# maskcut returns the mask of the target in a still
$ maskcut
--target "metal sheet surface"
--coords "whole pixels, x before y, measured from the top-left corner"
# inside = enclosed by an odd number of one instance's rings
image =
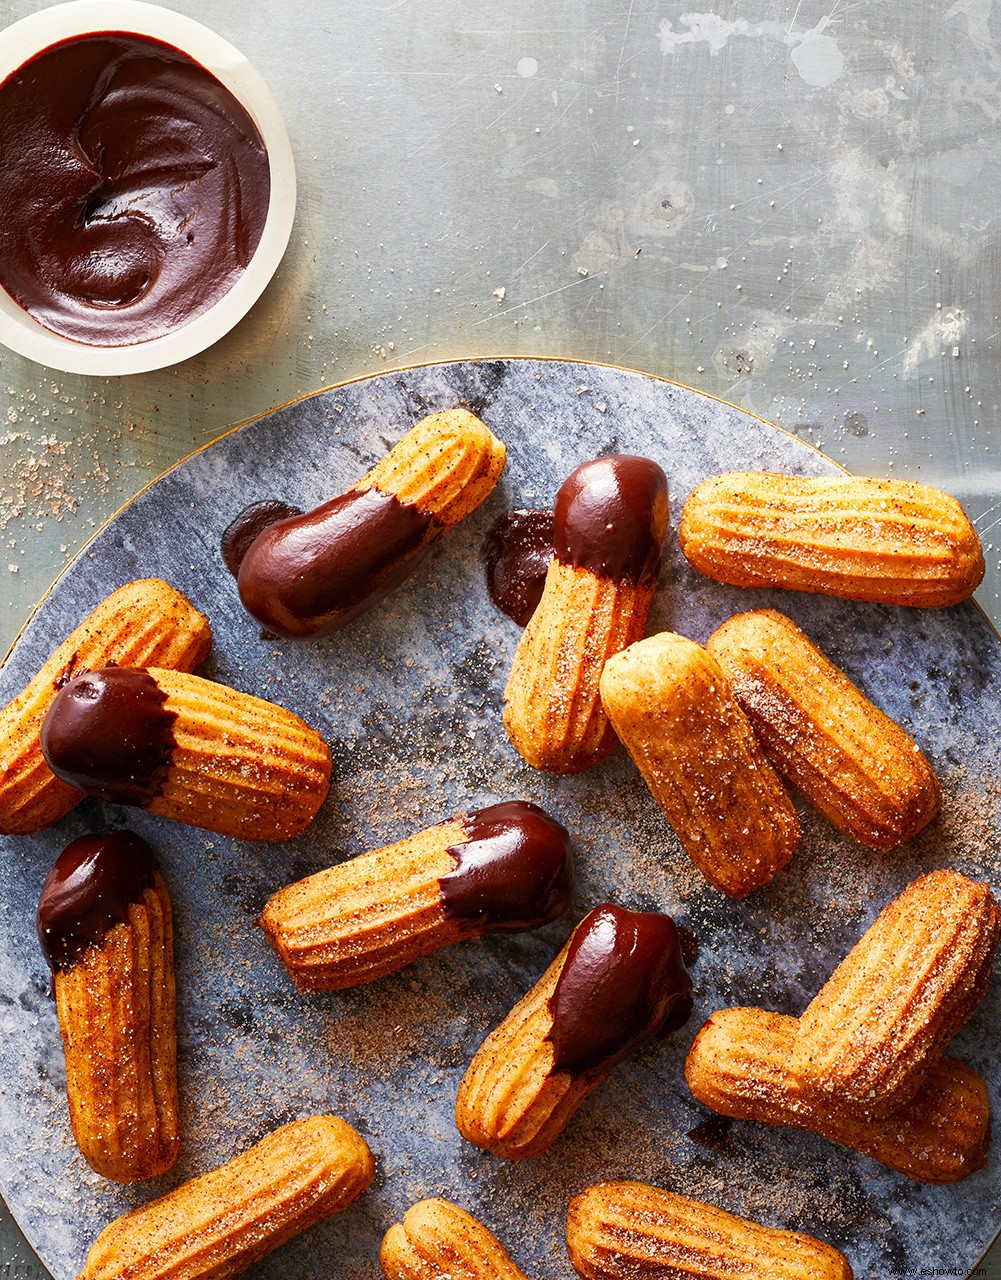
[[[281,846],[248,846],[91,801],[38,837],[0,840],[6,875],[0,945],[0,1189],[56,1280],[76,1275],[91,1239],[115,1215],[244,1148],[282,1120],[326,1109],[343,1115],[366,1135],[378,1157],[378,1182],[354,1209],[305,1235],[253,1270],[253,1276],[374,1280],[380,1235],[416,1198],[443,1193],[481,1216],[537,1280],[567,1275],[561,1227],[569,1194],[601,1178],[629,1176],[668,1186],[768,1222],[806,1230],[843,1248],[860,1278],[919,1273],[920,1266],[973,1266],[999,1220],[997,1173],[985,1170],[956,1187],[922,1187],[817,1137],[736,1123],[714,1150],[689,1136],[706,1114],[690,1097],[680,1072],[698,1024],[717,1007],[751,1003],[797,1014],[881,907],[920,871],[943,865],[1001,884],[1001,800],[997,780],[1001,646],[974,606],[923,612],[778,592],[734,591],[691,573],[676,547],[676,524],[685,494],[708,473],[749,466],[823,475],[837,468],[796,439],[718,401],[638,375],[582,364],[493,361],[416,369],[342,387],[266,416],[174,470],[129,506],[60,580],[0,673],[0,700],[9,699],[93,604],[126,579],[159,573],[208,613],[217,636],[207,674],[293,708],[331,741],[335,764],[332,795],[305,836]],[[905,850],[881,856],[852,845],[804,807],[804,843],[789,868],[743,903],[709,889],[688,862],[623,751],[578,778],[555,779],[532,772],[510,747],[500,721],[500,696],[519,632],[487,599],[480,550],[485,531],[507,506],[545,504],[578,461],[610,451],[643,452],[663,463],[671,481],[673,511],[666,563],[649,625],[702,639],[731,613],[765,603],[786,611],[927,750],[944,784],[943,815]],[[114,1188],[88,1170],[68,1137],[61,1047],[32,923],[39,887],[55,855],[72,836],[109,824],[130,823],[158,848],[175,898],[185,1145],[176,1170],[146,1187]],[[363,990],[321,997],[297,996],[253,921],[268,895],[295,877],[402,836],[461,809],[518,794],[539,801],[568,824],[578,846],[579,881],[568,917],[536,934],[463,944]],[[535,979],[585,910],[602,899],[671,911],[699,940],[693,1023],[619,1066],[544,1159],[513,1166],[463,1144],[451,1118],[458,1081],[477,1045]],[[247,502],[273,496],[307,507],[352,483],[420,415],[461,402],[475,408],[510,447],[501,487],[475,516],[441,542],[410,581],[342,634],[305,644],[266,642],[243,612],[217,550],[220,531]],[[1000,1013],[997,984],[951,1051],[987,1077],[996,1106],[999,1066],[991,1033]]]

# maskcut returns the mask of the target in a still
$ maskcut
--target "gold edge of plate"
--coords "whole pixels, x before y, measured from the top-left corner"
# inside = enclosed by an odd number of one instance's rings
[[[578,364],[642,376],[705,398],[741,413],[792,439],[847,474],[851,474],[846,467],[794,432],[716,395],[649,371],[592,359],[571,359],[556,356],[510,355],[496,354],[466,359],[443,359],[398,366],[356,375],[297,396],[264,410],[228,427],[218,435],[192,450],[149,480],[101,523],[91,536],[65,564],[35,604],[0,661],[0,669],[4,666],[29,625],[62,578],[108,526],[145,492],[178,467],[247,426],[271,414],[316,396],[358,383],[393,374],[458,364],[492,363],[497,361]],[[1001,633],[976,599],[970,599],[995,637],[1001,643]]]
[[[981,1274],[985,1274],[980,1271],[981,1264],[988,1260],[988,1256],[999,1242],[1001,1242],[1001,1228],[998,1230],[975,1265],[970,1274],[974,1275]]]
[[[446,359],[414,363],[357,375],[291,398],[228,427],[218,435],[183,456],[147,482],[103,522],[63,567],[36,603],[0,661],[0,669],[4,666],[19,641],[41,607],[66,573],[110,524],[146,491],[179,466],[245,427],[273,413],[318,395],[382,376],[454,364],[473,364],[497,361],[578,364],[636,374],[699,395],[742,413],[798,442],[846,474],[851,474],[847,468],[796,433],[716,395],[649,371],[592,359],[571,359],[553,356],[531,356],[519,354],[486,356],[466,359]],[[971,599],[992,633],[1001,643],[1001,634],[978,602]],[[1000,1229],[989,1244],[977,1263],[978,1268],[1001,1238]]]

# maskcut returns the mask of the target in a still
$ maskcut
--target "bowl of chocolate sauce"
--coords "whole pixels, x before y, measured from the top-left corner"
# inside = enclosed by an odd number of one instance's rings
[[[37,12],[0,32],[0,343],[53,369],[105,376],[145,372],[180,362],[211,346],[245,316],[267,286],[287,247],[295,210],[295,171],[291,148],[279,108],[258,71],[225,39],[188,17],[140,0],[75,0]]]

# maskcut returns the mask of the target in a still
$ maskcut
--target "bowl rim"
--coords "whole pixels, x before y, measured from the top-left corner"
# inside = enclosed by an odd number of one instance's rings
[[[270,186],[269,208],[259,243],[246,270],[224,296],[204,312],[169,333],[144,342],[115,346],[93,346],[52,332],[27,312],[0,285],[0,344],[53,370],[96,376],[117,376],[148,372],[179,363],[207,349],[231,330],[247,313],[262,294],[283,257],[291,235],[296,203],[296,178],[293,153],[281,111],[265,81],[246,57],[223,37],[190,17],[145,0],[71,0],[33,13],[0,31],[0,83],[36,54],[61,41],[98,32],[125,32],[164,41],[191,57],[222,82],[250,114],[262,136],[269,160]]]

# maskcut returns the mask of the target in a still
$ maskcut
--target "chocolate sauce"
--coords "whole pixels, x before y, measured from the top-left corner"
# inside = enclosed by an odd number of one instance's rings
[[[671,918],[665,914],[633,912],[605,903],[591,912],[576,930],[549,1005],[554,1023],[547,1037],[554,1046],[553,1074],[564,1071],[574,1075],[607,1070],[646,1039],[677,1029],[687,1021],[692,1011],[691,981],[683,963],[677,931]]]
[[[522,626],[526,625],[541,598],[549,565],[553,555],[553,512],[546,510],[511,510],[498,523],[491,533],[485,547],[488,591],[496,606]]]
[[[53,688],[57,690],[63,689],[77,673],[77,664],[79,660],[79,652],[75,651],[71,656],[63,668],[53,681]]]
[[[70,843],[58,858],[44,883],[37,910],[37,928],[42,950],[53,972],[71,967],[79,961],[90,947],[99,945],[114,926],[127,921],[129,905],[142,901],[144,890],[152,887],[157,866],[153,852],[141,838],[127,830],[100,835],[83,836]]]
[[[528,930],[555,920],[566,909],[570,891],[570,840],[566,829],[533,803],[522,801],[510,801],[487,807],[462,819],[468,839],[448,849],[456,864],[455,869],[439,879],[445,913],[477,927],[484,932]]]
[[[113,346],[153,340],[181,327],[217,302],[246,270],[261,238],[270,200],[270,167],[262,138],[251,117],[215,76],[176,48],[146,36],[105,31],[53,44],[21,66],[0,85],[0,283],[24,309],[52,331],[90,345]]]
[[[645,458],[628,455],[611,455],[583,464],[575,470],[558,491],[554,511],[554,544],[556,557],[563,565],[586,569],[597,576],[632,585],[652,585],[659,571],[661,547],[666,533],[668,518],[667,480],[661,467]]]
[[[221,552],[227,568],[234,578],[238,577],[241,564],[251,543],[266,529],[277,522],[302,514],[302,509],[276,500],[263,500],[250,505],[240,512],[224,531],[221,540]]]
[[[729,1117],[714,1114],[708,1116],[697,1124],[686,1136],[696,1143],[717,1154],[726,1154],[730,1148],[729,1135],[734,1121]]]
[[[677,925],[683,961],[686,967],[690,969],[701,958],[701,948],[699,940],[695,933],[684,925]]]
[[[82,791],[112,803],[143,806],[159,794],[174,746],[173,725],[176,714],[164,708],[166,697],[146,670],[110,666],[78,675],[56,694],[41,727],[41,745],[47,764],[56,776]]]
[[[246,551],[237,577],[241,599],[250,614],[269,630],[292,639],[340,629],[385,596],[412,572],[441,531],[441,525],[415,507],[373,487],[363,491],[349,491],[305,514],[277,522],[258,536]]]

